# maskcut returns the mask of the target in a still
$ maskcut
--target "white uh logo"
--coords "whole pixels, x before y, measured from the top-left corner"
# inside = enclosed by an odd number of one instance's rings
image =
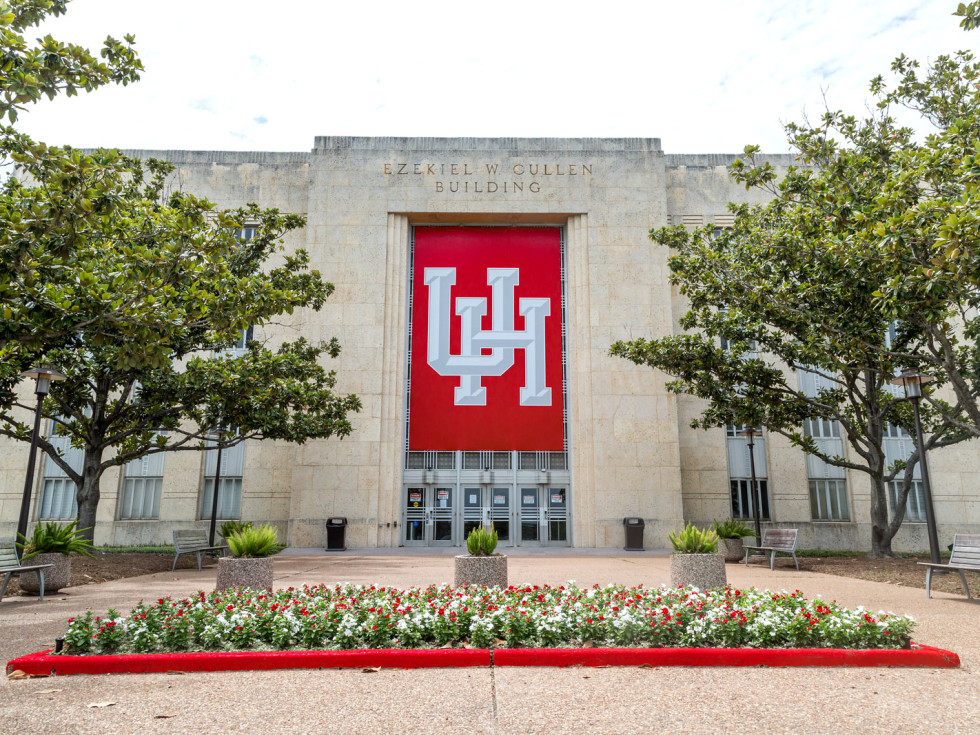
[[[486,388],[481,385],[481,378],[501,376],[513,366],[516,348],[525,350],[525,384],[520,390],[520,406],[551,406],[551,389],[545,385],[545,319],[550,313],[550,298],[521,298],[517,311],[525,320],[525,330],[514,331],[514,287],[519,284],[519,268],[487,268],[487,283],[492,289],[492,330],[481,330],[482,317],[486,315],[486,298],[456,298],[456,313],[461,319],[460,355],[450,355],[450,289],[456,282],[456,268],[424,268],[424,282],[429,289],[427,362],[440,376],[459,376],[460,384],[455,388],[454,405],[486,405]],[[480,354],[485,347],[491,349],[491,354]]]

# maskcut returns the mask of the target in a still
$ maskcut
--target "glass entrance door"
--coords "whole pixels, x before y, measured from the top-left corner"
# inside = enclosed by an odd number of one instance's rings
[[[455,510],[454,498],[456,491],[454,487],[407,487],[406,497],[404,532],[404,545],[437,546],[454,546]]]
[[[511,499],[512,487],[464,487],[463,492],[463,527],[462,544],[473,529],[481,526],[488,527],[492,524],[498,535],[498,544],[505,546],[513,545],[510,531],[511,527]]]
[[[519,545],[539,545],[542,540],[542,525],[543,521],[540,489],[536,487],[521,487],[519,493],[520,538]]]
[[[568,502],[567,487],[520,487],[519,496],[520,532],[519,544],[527,546],[544,545],[568,546]]]

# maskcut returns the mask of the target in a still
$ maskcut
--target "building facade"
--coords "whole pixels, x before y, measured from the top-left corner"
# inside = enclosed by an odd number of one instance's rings
[[[666,224],[728,226],[727,202],[763,201],[730,181],[726,170],[734,155],[665,155],[658,139],[483,139],[318,137],[309,153],[131,151],[135,156],[165,158],[177,166],[176,185],[230,208],[252,202],[307,216],[307,227],[287,237],[287,248],[303,248],[336,290],[321,311],[297,313],[284,324],[255,327],[254,338],[275,343],[297,337],[340,340],[344,353],[332,363],[340,391],[357,393],[364,403],[350,438],[304,443],[250,442],[223,453],[218,517],[275,522],[293,547],[323,546],[326,518],[346,516],[348,547],[460,546],[472,526],[493,520],[504,546],[623,547],[625,517],[644,518],[647,548],[667,547],[667,533],[689,522],[753,515],[747,443],[736,428],[701,431],[688,427],[700,403],[667,393],[664,375],[607,355],[615,340],[676,333],[686,304],[668,284],[667,249],[649,242],[648,230]],[[762,512],[773,523],[801,528],[803,547],[869,548],[869,483],[809,458],[778,435],[755,440],[754,459],[762,493]],[[216,456],[212,451],[155,456],[104,474],[96,542],[115,545],[169,543],[172,529],[202,524],[210,511]],[[974,442],[929,455],[941,536],[980,528],[980,453]],[[71,486],[51,462],[39,461],[32,520],[72,516]],[[8,445],[0,456],[0,521],[12,531],[19,511],[27,448]],[[924,517],[914,492],[896,548],[925,549]],[[819,441],[844,446],[837,427],[815,423],[806,430]],[[910,439],[897,432],[889,440],[893,459],[908,455]],[[791,165],[792,156],[769,156],[776,169]]]

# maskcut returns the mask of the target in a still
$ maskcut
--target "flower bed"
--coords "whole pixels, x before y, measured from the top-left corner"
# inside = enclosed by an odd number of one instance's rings
[[[111,610],[103,617],[85,616],[71,619],[63,642],[65,655],[207,651],[397,649],[454,647],[493,648],[656,647],[897,649],[907,647],[915,623],[910,617],[846,609],[833,602],[806,599],[799,591],[790,593],[726,588],[704,592],[689,588],[677,589],[612,586],[581,589],[571,583],[565,587],[513,586],[506,589],[471,587],[392,588],[352,585],[292,588],[269,593],[235,589],[178,600],[163,598],[152,604],[141,603],[124,617]]]

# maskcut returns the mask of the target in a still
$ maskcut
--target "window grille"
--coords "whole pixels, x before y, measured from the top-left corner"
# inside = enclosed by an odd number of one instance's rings
[[[833,521],[850,521],[847,493],[847,485],[845,479],[810,479],[809,484],[811,515],[813,520]]]
[[[38,520],[69,520],[77,517],[76,484],[67,477],[45,477],[42,484],[41,495],[38,514]]]
[[[41,489],[37,516],[38,520],[70,520],[77,517],[76,485],[50,457],[45,457]],[[49,441],[60,451],[62,457],[74,471],[80,473],[83,466],[84,450],[71,447],[70,437],[54,435],[55,422],[51,421],[49,432]]]
[[[803,428],[804,436],[811,437],[817,439],[840,439],[841,435],[839,422],[821,418],[810,418],[804,420]]]
[[[217,514],[217,520],[238,520],[241,515],[241,501],[242,481],[241,477],[226,478],[222,473],[219,490]],[[214,476],[205,479],[202,495],[201,514],[201,520],[210,520],[214,485]]]
[[[161,496],[165,453],[160,452],[135,459],[126,464],[119,506],[119,520],[158,519]]]
[[[241,516],[241,505],[244,450],[245,442],[221,450],[221,479],[219,487],[217,517],[222,520],[238,520]],[[218,450],[213,448],[205,451],[205,475],[201,493],[200,518],[206,520],[210,520]],[[212,447],[214,442],[208,442]]]
[[[752,480],[748,479],[731,479],[730,484],[732,508],[732,517],[736,519],[754,519],[755,501],[751,492]],[[770,519],[770,511],[768,487],[767,479],[757,479],[758,491],[761,496],[761,518],[766,520]]]
[[[906,503],[906,513],[905,520],[913,522],[926,522],[925,502],[921,480],[913,480],[911,486]],[[888,484],[889,502],[892,508],[895,508],[897,504],[898,494],[901,488],[901,480],[894,480]]]

